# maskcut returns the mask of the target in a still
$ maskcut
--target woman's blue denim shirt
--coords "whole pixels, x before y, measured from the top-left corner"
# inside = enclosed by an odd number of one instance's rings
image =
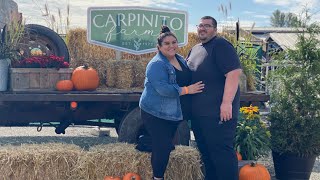
[[[176,73],[174,67],[170,63],[168,59],[160,52],[147,64],[146,70],[146,76],[144,84],[144,89],[141,96],[139,104],[140,108],[146,112],[156,117],[161,118],[167,120],[178,121],[183,119],[181,107],[180,102],[180,94],[182,90],[179,86],[176,81]],[[182,56],[176,54],[176,58],[180,61],[187,67],[186,62]]]

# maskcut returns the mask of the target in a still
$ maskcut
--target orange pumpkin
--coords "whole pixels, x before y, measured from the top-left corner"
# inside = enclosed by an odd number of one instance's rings
[[[242,160],[242,156],[237,150],[236,153],[238,161]]]
[[[106,176],[105,175],[104,180],[121,180],[121,178],[120,177],[112,176]]]
[[[76,90],[95,90],[99,85],[99,78],[98,74],[96,70],[86,65],[78,67],[73,71],[71,79],[73,83]]]
[[[269,171],[263,166],[263,165],[252,162],[251,164],[248,164],[244,166],[240,169],[239,176],[239,180],[270,180],[271,178]]]
[[[126,174],[123,178],[123,180],[141,180],[140,174],[139,176],[137,173],[130,172]]]
[[[73,82],[70,80],[61,80],[57,82],[56,85],[56,89],[59,91],[71,91],[73,88]]]

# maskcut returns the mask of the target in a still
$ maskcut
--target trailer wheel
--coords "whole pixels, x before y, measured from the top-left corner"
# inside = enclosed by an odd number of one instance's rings
[[[49,55],[53,54],[57,56],[63,56],[65,61],[69,63],[69,53],[66,45],[63,39],[54,31],[44,26],[35,24],[27,24],[24,30],[25,32],[22,38],[19,42],[18,47],[19,51],[22,52],[24,57],[30,57],[31,55],[31,49],[36,49],[40,51],[42,55]]]
[[[121,142],[131,143],[133,144],[137,143],[139,136],[144,135],[147,133],[143,126],[143,124],[142,120],[140,116],[140,109],[141,108],[137,107],[130,112],[125,116],[121,122],[119,127],[118,140]],[[187,122],[183,121],[179,126],[176,133],[174,140],[174,144],[179,145],[189,145],[190,135],[190,130]]]

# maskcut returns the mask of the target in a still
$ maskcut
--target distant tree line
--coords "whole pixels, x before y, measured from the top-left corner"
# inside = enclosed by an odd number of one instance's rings
[[[281,11],[277,9],[273,12],[271,18],[270,16],[271,26],[276,27],[306,27],[306,23],[299,18],[296,14],[290,12],[288,13],[281,12]],[[306,11],[306,19],[308,19],[308,14]]]

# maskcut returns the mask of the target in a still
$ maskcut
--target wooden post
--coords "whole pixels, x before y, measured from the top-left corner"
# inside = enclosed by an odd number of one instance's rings
[[[118,50],[116,50],[116,60],[121,60],[122,56],[122,52]]]

